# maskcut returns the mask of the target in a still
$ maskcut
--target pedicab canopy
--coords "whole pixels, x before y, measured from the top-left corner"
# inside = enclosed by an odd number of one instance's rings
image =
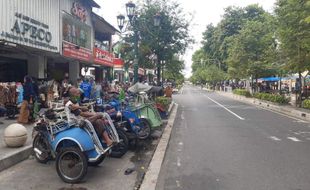
[[[153,87],[151,86],[140,83],[137,83],[135,84],[128,89],[128,91],[132,93],[147,92]]]

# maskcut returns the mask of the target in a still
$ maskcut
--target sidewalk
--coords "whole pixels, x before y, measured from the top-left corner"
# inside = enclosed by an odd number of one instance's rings
[[[247,98],[244,96],[236,95],[231,92],[228,92],[216,91],[216,93],[220,94],[220,95],[228,97],[236,100],[242,102],[254,105],[267,109],[283,114],[300,119],[307,121],[310,121],[310,110],[299,108],[289,105],[281,105],[274,103],[254,98]]]
[[[8,119],[5,117],[1,117],[0,120],[1,124],[0,125],[0,172],[9,167],[20,162],[21,161],[26,159],[30,156],[31,152],[32,142],[32,137],[31,137],[33,125],[23,125],[26,127],[28,134],[27,142],[26,143],[23,147],[17,148],[9,148],[5,145],[4,138],[4,132],[5,128],[11,124],[16,123],[17,123],[17,121]]]

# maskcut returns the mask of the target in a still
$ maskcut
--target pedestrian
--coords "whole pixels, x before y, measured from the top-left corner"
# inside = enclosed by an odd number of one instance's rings
[[[84,98],[84,100],[88,100],[91,99],[91,93],[92,89],[91,84],[90,84],[88,79],[84,79],[83,83],[81,83],[80,88],[81,89],[83,90]]]
[[[23,95],[23,101],[21,105],[20,112],[18,119],[18,122],[23,124],[27,124],[29,122],[30,110],[30,105],[33,104],[33,98],[35,97],[35,93],[34,88],[31,77],[29,76],[25,76],[24,79],[23,90],[24,88]]]

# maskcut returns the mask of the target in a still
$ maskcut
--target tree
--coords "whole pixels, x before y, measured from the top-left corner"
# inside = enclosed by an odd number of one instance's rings
[[[302,72],[310,69],[310,25],[307,21],[309,17],[310,9],[310,5],[309,1],[305,0],[278,0],[276,4],[276,8],[275,10],[277,18],[278,24],[278,34],[280,42],[280,47],[286,60],[287,64],[287,69],[296,72]]]
[[[133,30],[138,31],[139,39],[139,65],[145,68],[149,68],[153,69],[156,63],[157,70],[160,71],[162,66],[160,63],[161,60],[165,60],[167,64],[170,64],[176,55],[183,54],[188,46],[192,42],[192,38],[189,34],[189,29],[190,21],[186,19],[187,17],[183,11],[183,10],[178,2],[171,0],[144,0],[139,4],[140,10],[138,10],[139,14],[136,19],[132,27]],[[155,27],[153,23],[153,19],[155,14],[160,14],[161,21],[159,27]],[[133,35],[130,35],[126,42],[130,43],[134,42]],[[158,72],[158,78],[160,78],[160,72]]]
[[[275,53],[275,44],[273,36],[275,31],[272,24],[273,19],[271,15],[265,12],[265,19],[253,20],[248,20],[239,32],[239,34],[235,35],[229,48],[229,55],[228,59],[229,67],[228,72],[231,77],[242,79],[240,78],[245,78],[251,76],[256,79],[265,76],[267,73],[270,74],[269,70],[270,68],[270,63],[275,62],[270,58],[274,58],[270,52]]]
[[[276,2],[276,6],[275,10],[277,18],[278,24],[278,32],[280,43],[280,47],[282,55],[286,62],[286,69],[290,71],[297,72],[299,73],[299,78],[298,83],[300,87],[302,87],[301,76],[302,71],[309,71],[310,67],[310,26],[309,19],[310,5],[309,1],[305,0],[279,0]],[[297,89],[299,93],[297,104],[301,104],[301,89]]]

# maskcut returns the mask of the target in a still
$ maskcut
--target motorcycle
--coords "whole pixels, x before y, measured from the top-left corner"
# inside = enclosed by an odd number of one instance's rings
[[[34,156],[37,161],[41,163],[45,163],[52,159],[56,159],[56,170],[58,175],[64,182],[71,183],[77,183],[83,180],[87,172],[88,166],[96,166],[100,164],[111,151],[112,146],[108,146],[103,140],[98,137],[94,128],[90,121],[86,119],[80,122],[79,126],[69,126],[66,120],[59,118],[53,110],[46,110],[43,114],[39,114],[39,120],[33,130],[33,146]],[[101,113],[107,122],[106,130],[111,140],[117,144],[114,146],[122,146],[118,133],[109,115],[105,113]],[[119,150],[122,151],[127,151],[126,146]]]

